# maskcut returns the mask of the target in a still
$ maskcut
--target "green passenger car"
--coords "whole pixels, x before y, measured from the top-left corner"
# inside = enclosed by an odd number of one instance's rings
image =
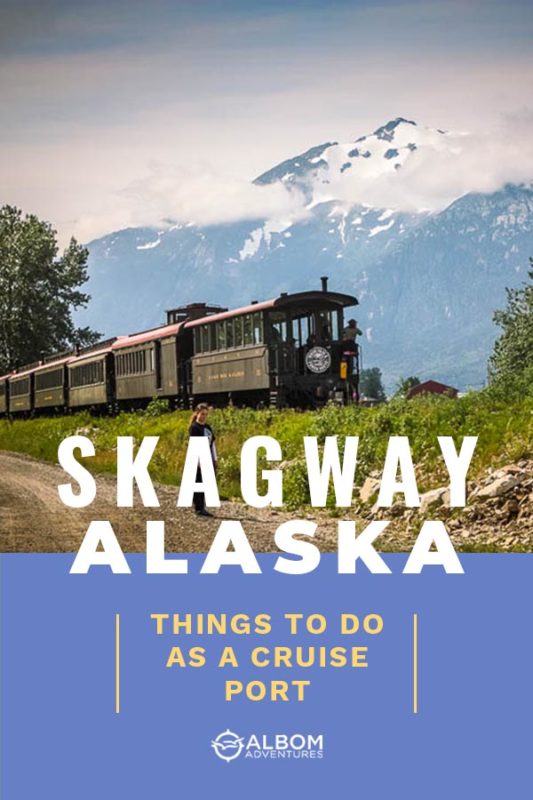
[[[68,403],[67,380],[67,364],[72,361],[72,357],[65,357],[65,358],[44,364],[36,369],[34,373],[34,406],[36,410],[43,409],[66,409]]]

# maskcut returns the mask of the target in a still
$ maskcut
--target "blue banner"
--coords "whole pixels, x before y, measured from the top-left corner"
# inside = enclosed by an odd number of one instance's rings
[[[392,575],[337,575],[335,555],[323,555],[319,570],[301,577],[274,572],[275,555],[259,555],[262,575],[242,575],[239,568],[225,567],[219,575],[199,575],[204,555],[188,553],[189,575],[146,575],[144,555],[127,555],[132,575],[112,575],[107,568],[94,567],[88,575],[69,575],[73,555],[2,554],[2,796],[5,800],[176,797],[270,798],[348,796],[371,798],[525,798],[531,792],[532,642],[531,625],[533,555],[461,555],[464,575],[446,575],[440,567],[426,567],[421,575],[402,575],[407,555],[385,555]],[[224,652],[227,664],[218,666]]]

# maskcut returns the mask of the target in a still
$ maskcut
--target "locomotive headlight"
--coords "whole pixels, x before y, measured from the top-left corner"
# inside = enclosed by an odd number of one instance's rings
[[[313,346],[307,353],[305,357],[305,363],[308,370],[316,374],[324,373],[331,367],[331,356],[326,348],[319,346]]]

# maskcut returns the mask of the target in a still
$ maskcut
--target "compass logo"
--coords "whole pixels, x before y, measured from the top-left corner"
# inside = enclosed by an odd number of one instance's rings
[[[221,759],[229,763],[240,755],[244,747],[244,740],[235,733],[228,729],[226,731],[218,735],[211,743],[216,755]]]
[[[311,734],[291,733],[260,734],[252,733],[243,738],[228,728],[211,741],[211,745],[217,757],[229,763],[243,754],[243,758],[260,759],[320,759],[324,757],[324,734]]]

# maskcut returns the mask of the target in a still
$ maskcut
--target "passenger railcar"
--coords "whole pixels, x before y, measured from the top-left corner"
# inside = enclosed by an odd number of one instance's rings
[[[68,393],[67,370],[68,365],[72,360],[74,356],[64,357],[64,358],[50,361],[35,369],[34,374],[34,409],[57,410],[66,410],[68,407]]]
[[[187,322],[184,326],[193,332],[192,383],[190,394],[214,402],[220,399],[251,404],[261,402],[276,406],[316,406],[335,396],[347,403],[357,396],[358,378],[358,360],[356,352],[347,354],[343,348],[343,311],[345,307],[356,305],[358,300],[351,295],[329,292],[323,278],[323,290],[280,295],[278,298]]]
[[[179,399],[183,392],[180,382],[179,365],[191,357],[190,338],[183,335],[184,322],[179,322],[153,330],[119,338],[112,347],[115,369],[116,400],[119,407],[125,405],[131,407],[144,404],[147,399],[158,397],[173,400]]]
[[[8,409],[10,414],[19,414],[28,415],[33,409],[34,369],[30,368],[12,375],[8,379],[9,392],[8,401]]]
[[[97,410],[112,410],[115,396],[114,365],[112,349],[112,343],[115,339],[96,346],[78,354],[67,366],[68,406],[71,409],[89,408]]]

